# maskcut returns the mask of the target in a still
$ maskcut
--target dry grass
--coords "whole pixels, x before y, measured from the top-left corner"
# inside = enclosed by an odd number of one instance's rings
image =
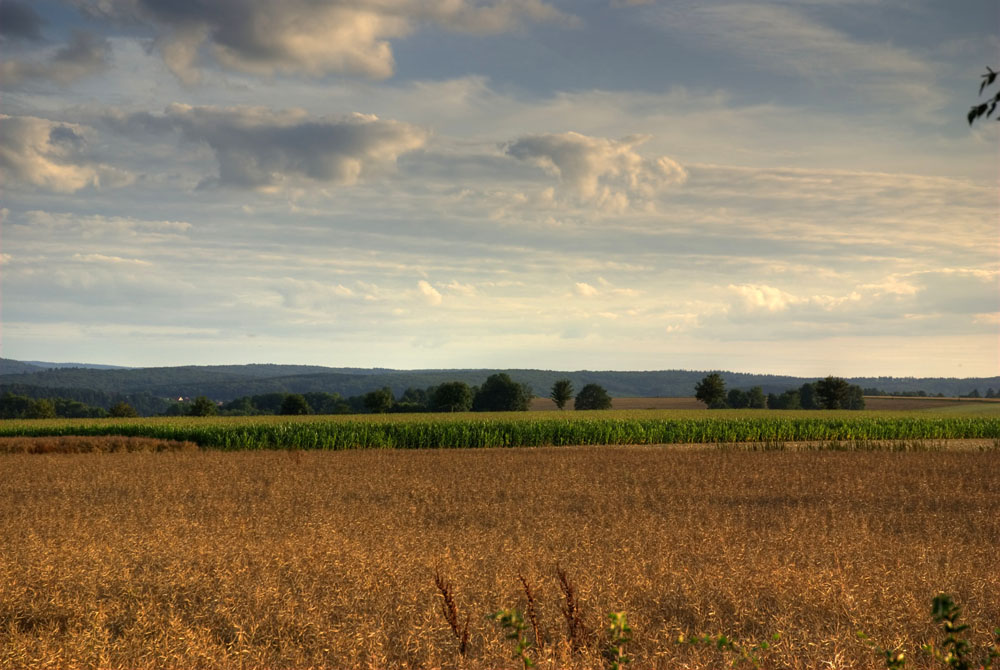
[[[607,612],[626,610],[634,633],[628,649],[637,668],[715,668],[727,666],[733,655],[674,643],[680,633],[725,633],[748,644],[781,632],[780,645],[763,657],[763,668],[879,668],[879,658],[854,637],[859,628],[886,645],[906,644],[913,667],[931,667],[915,649],[935,634],[928,607],[938,590],[953,593],[979,641],[1000,618],[1000,466],[995,453],[787,453],[606,447],[455,451],[257,452],[187,452],[0,456],[0,668],[175,668],[516,667],[510,642],[487,616],[503,607],[528,607],[521,575],[530,585],[540,634],[547,642],[538,661],[543,668],[598,667]],[[450,585],[458,623],[471,622],[466,656],[444,616],[435,573]],[[563,568],[578,604],[580,652],[568,642],[565,590],[555,566]]]
[[[29,437],[0,437],[0,454],[20,453],[37,454],[58,453],[62,454],[77,453],[101,453],[142,451],[147,452],[172,451],[194,451],[198,449],[198,445],[192,442],[139,437],[111,435],[85,436],[66,435],[65,436]]]

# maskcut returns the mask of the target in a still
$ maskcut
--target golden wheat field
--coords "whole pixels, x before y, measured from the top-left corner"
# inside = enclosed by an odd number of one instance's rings
[[[532,449],[306,452],[231,452],[189,451],[0,455],[0,668],[516,668],[515,645],[488,616],[502,608],[529,609],[520,574],[530,587],[540,643],[526,651],[540,668],[605,668],[607,614],[624,610],[634,632],[624,649],[635,668],[718,668],[743,663],[736,652],[677,642],[680,635],[725,634],[747,648],[781,634],[773,648],[755,653],[762,668],[884,668],[884,659],[855,635],[861,629],[881,645],[906,649],[909,667],[941,667],[919,653],[920,645],[941,635],[929,616],[931,598],[941,590],[955,596],[978,644],[1000,620],[1000,463],[995,452],[777,452],[647,447],[565,447]],[[435,574],[451,588],[459,628],[469,628],[466,654],[445,618]],[[575,631],[570,635],[558,570],[563,570],[579,611]],[[524,639],[535,642],[530,624]]]

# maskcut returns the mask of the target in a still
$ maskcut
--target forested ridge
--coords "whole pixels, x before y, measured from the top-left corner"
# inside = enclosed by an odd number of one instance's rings
[[[272,393],[336,393],[348,398],[388,386],[399,397],[409,388],[426,388],[457,380],[476,387],[494,372],[505,372],[516,381],[532,388],[537,395],[545,395],[556,380],[569,379],[575,388],[598,383],[613,397],[691,397],[696,384],[708,371],[674,370],[652,371],[557,371],[526,369],[391,370],[267,364],[163,367],[119,369],[65,368],[43,368],[8,359],[0,359],[0,393],[11,392],[32,397],[58,396],[106,407],[125,398],[137,399],[152,412],[158,399],[171,400],[202,395],[223,403],[240,397]],[[922,391],[930,395],[960,396],[978,389],[983,394],[990,388],[1000,389],[1000,377],[958,379],[954,378],[864,377],[846,379],[852,384],[888,393]],[[729,387],[761,387],[765,393],[777,393],[817,379],[813,378],[718,371]]]

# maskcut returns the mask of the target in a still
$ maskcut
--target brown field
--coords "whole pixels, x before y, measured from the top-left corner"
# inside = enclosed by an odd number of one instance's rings
[[[543,648],[536,658],[542,668],[604,667],[600,655],[607,612],[625,610],[635,632],[628,648],[636,668],[720,668],[735,660],[733,653],[675,643],[679,634],[724,634],[749,644],[780,633],[778,646],[760,656],[763,668],[884,668],[881,657],[855,638],[859,628],[886,646],[904,645],[913,668],[933,667],[917,648],[939,634],[929,615],[930,599],[941,590],[955,595],[978,643],[1000,622],[1000,465],[995,452],[754,452],[644,447],[489,450],[301,452],[193,452],[0,455],[0,668],[516,668],[512,645],[486,616],[502,607],[526,607],[518,573],[533,585]],[[575,588],[585,627],[578,652],[568,642],[555,566],[562,566]],[[435,570],[452,584],[461,622],[470,621],[469,649],[464,659],[442,613]]]
[[[198,445],[192,442],[187,442],[139,437],[110,435],[84,436],[67,435],[67,436],[35,437],[0,437],[0,454],[9,453],[27,453],[32,454],[55,453],[130,452],[139,451],[155,452],[162,451],[193,451],[198,449]]]

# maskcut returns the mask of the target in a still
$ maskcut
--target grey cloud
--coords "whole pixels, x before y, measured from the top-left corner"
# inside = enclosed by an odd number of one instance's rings
[[[39,79],[51,81],[58,84],[69,84],[85,77],[100,73],[109,67],[111,48],[108,40],[82,31],[76,31],[68,44],[57,51],[51,59],[38,61],[10,60],[0,63],[0,83],[7,85],[15,85],[27,80]]]
[[[41,32],[42,20],[33,8],[16,0],[4,0],[0,5],[0,37],[31,40],[41,40]]]
[[[294,72],[317,76],[331,72],[357,74],[378,79],[390,77],[396,68],[390,40],[410,33],[419,22],[431,22],[453,30],[490,33],[507,30],[524,20],[570,20],[566,15],[540,0],[497,0],[488,4],[457,0],[282,0],[221,0],[179,3],[174,0],[74,0],[85,11],[99,16],[152,24],[157,33],[156,43],[170,69],[186,84],[198,81],[202,45],[208,44],[217,62],[227,67],[255,73]]]
[[[137,134],[173,129],[178,131],[188,140],[206,144],[211,148],[219,164],[218,176],[204,179],[201,185],[269,190],[298,179],[331,184],[352,184],[380,173],[393,166],[399,155],[421,147],[427,139],[427,132],[421,128],[393,120],[382,120],[372,115],[355,114],[339,118],[311,118],[301,111],[274,112],[263,108],[196,107],[174,104],[161,116],[142,114],[107,119],[112,126]]]
[[[86,187],[119,186],[129,183],[133,178],[128,173],[90,159],[87,155],[87,136],[92,130],[79,124],[61,123],[37,117],[0,115],[0,172],[5,178],[58,192],[74,192]]]

